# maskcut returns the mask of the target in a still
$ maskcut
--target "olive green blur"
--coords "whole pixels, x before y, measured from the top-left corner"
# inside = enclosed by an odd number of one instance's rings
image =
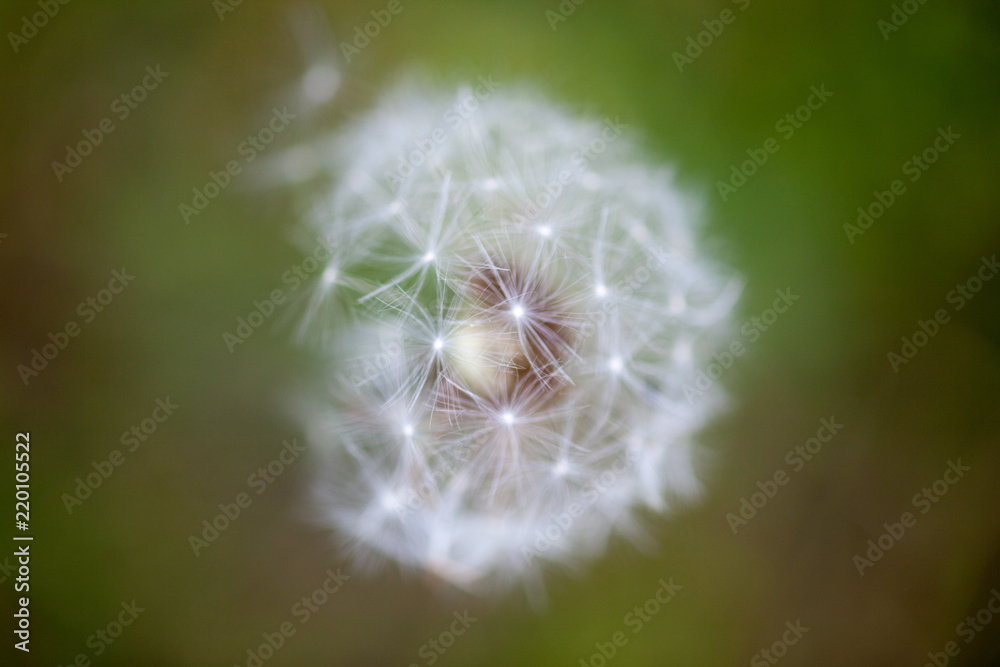
[[[552,0],[534,1],[354,0],[321,4],[345,78],[334,105],[290,120],[261,153],[266,158],[358,115],[399,72],[415,71],[456,83],[488,75],[503,83],[526,80],[575,111],[620,120],[653,161],[674,164],[679,181],[705,203],[703,237],[712,254],[742,274],[746,285],[731,339],[742,352],[705,369],[730,394],[729,410],[702,433],[705,496],[667,518],[647,516],[644,547],[615,540],[602,560],[576,569],[551,568],[545,579],[549,606],[534,610],[519,591],[499,600],[478,599],[392,566],[369,575],[305,518],[310,461],[304,456],[259,475],[290,444],[307,442],[295,412],[297,392],[322,385],[324,368],[292,338],[307,287],[290,287],[309,249],[294,240],[306,188],[274,187],[249,170],[236,175],[195,215],[181,210],[286,105],[293,114],[297,84],[317,46],[304,48],[292,20],[311,5],[268,1],[209,0],[162,2],[16,0],[1,7],[0,206],[0,401],[4,512],[13,515],[14,436],[28,430],[31,438],[31,653],[12,651],[15,575],[0,555],[0,664],[69,665],[82,653],[94,666],[242,666],[283,624],[295,630],[263,665],[312,667],[618,665],[686,667],[771,664],[761,650],[784,665],[924,665],[934,655],[960,666],[999,664],[1000,616],[973,633],[963,619],[986,607],[1000,578],[1000,282],[988,268],[1000,251],[1000,4],[984,0],[878,2]],[[244,342],[223,338],[278,288],[287,298]],[[349,577],[308,616],[297,606],[339,570]],[[210,544],[192,547],[221,506],[241,513]],[[143,610],[109,645],[98,637],[133,600]],[[647,603],[670,578],[680,588],[666,605]],[[770,312],[779,292],[795,296],[783,313]],[[43,4],[56,14],[27,29]],[[13,546],[13,516],[0,540]],[[321,19],[304,21],[321,36]]]

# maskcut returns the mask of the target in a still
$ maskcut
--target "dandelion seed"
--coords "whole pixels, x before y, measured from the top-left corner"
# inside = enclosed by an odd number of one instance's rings
[[[340,73],[335,67],[327,63],[319,63],[309,68],[303,79],[302,86],[308,100],[315,104],[321,104],[333,98],[340,85]]]
[[[332,286],[336,282],[337,278],[337,269],[332,266],[328,266],[324,271],[321,278],[322,284],[326,287]]]
[[[386,492],[381,497],[381,505],[383,509],[392,512],[396,511],[401,507],[398,499],[392,492]]]

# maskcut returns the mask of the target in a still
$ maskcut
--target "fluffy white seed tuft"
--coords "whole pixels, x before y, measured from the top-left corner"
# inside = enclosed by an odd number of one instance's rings
[[[476,99],[464,88],[455,97],[424,83],[395,86],[371,111],[326,144],[323,161],[333,184],[310,221],[313,232],[338,243],[331,264],[322,271],[303,328],[323,327],[323,361],[335,378],[329,400],[317,401],[309,416],[310,438],[324,456],[315,483],[323,520],[345,534],[361,560],[393,559],[473,589],[498,588],[515,581],[535,582],[540,564],[599,555],[613,531],[636,532],[636,511],[646,506],[662,512],[698,494],[697,451],[691,437],[719,406],[708,394],[693,401],[685,393],[728,325],[738,287],[698,250],[695,203],[675,187],[670,170],[647,165],[619,122],[575,117],[528,89],[504,89]],[[349,304],[330,335],[329,304]],[[316,73],[314,89],[322,92],[333,83]]]

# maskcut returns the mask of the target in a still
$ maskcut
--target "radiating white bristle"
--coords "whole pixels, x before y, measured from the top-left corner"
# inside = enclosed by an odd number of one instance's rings
[[[674,184],[669,172],[646,164],[618,121],[574,117],[530,90],[503,86],[478,98],[473,112],[464,103],[474,86],[454,97],[426,84],[404,83],[391,90],[370,113],[343,131],[324,160],[335,186],[322,196],[327,205],[311,219],[312,231],[340,243],[335,262],[323,271],[304,327],[329,327],[328,319],[310,319],[326,301],[352,304],[320,359],[337,379],[329,401],[317,402],[309,422],[313,445],[325,455],[315,481],[324,519],[351,538],[360,559],[388,557],[464,585],[498,588],[518,580],[535,581],[542,561],[562,562],[599,554],[614,528],[629,525],[637,508],[664,510],[699,491],[691,436],[718,405],[706,398],[692,405],[682,392],[725,329],[734,299],[715,264],[697,253],[695,206]],[[323,93],[333,81],[316,73],[314,89]]]

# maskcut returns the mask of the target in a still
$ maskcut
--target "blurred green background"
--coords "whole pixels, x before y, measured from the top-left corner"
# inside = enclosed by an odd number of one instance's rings
[[[953,640],[960,650],[948,665],[1000,665],[1000,617],[966,643],[955,626],[984,607],[1000,580],[1000,280],[989,282],[958,312],[946,296],[1000,249],[1000,5],[986,0],[927,1],[896,31],[882,33],[894,10],[890,2],[656,2],[588,0],[550,27],[560,2],[413,0],[343,69],[345,84],[333,107],[293,122],[268,151],[292,146],[359,112],[395,73],[416,67],[455,83],[487,73],[504,82],[527,79],[580,112],[620,117],[654,160],[675,163],[683,185],[704,194],[707,239],[747,279],[740,320],[760,315],[786,287],[802,297],[723,376],[733,408],[701,437],[710,454],[704,501],[669,518],[648,521],[656,546],[644,551],[616,541],[601,561],[577,571],[548,573],[549,607],[533,611],[522,594],[482,601],[392,569],[367,577],[337,552],[329,535],[300,520],[309,462],[295,462],[197,557],[187,539],[247,487],[247,477],[277,456],[285,439],[305,440],[285,400],[316,368],[276,316],[231,354],[221,338],[304,257],[290,240],[299,211],[289,190],[261,187],[249,174],[239,177],[187,225],[177,210],[279,106],[289,105],[308,62],[289,20],[303,5],[245,1],[220,17],[212,1],[67,3],[33,38],[2,55],[0,274],[3,280],[0,397],[6,467],[12,464],[14,433],[30,430],[32,447],[31,654],[15,654],[4,628],[6,664],[68,665],[82,652],[96,665],[247,665],[247,653],[288,620],[297,630],[265,665],[429,665],[425,644],[449,628],[455,611],[469,611],[477,620],[436,663],[443,665],[601,665],[597,644],[626,629],[628,640],[609,665],[747,665],[797,620],[810,629],[780,660],[787,665],[922,665]],[[958,458],[972,469],[861,577],[853,560]],[[388,3],[353,1],[321,5],[337,40],[347,40]],[[51,164],[109,115],[117,128],[60,183]],[[941,307],[952,317],[914,358],[894,372],[886,358]],[[27,386],[16,370],[72,319],[81,332]],[[735,535],[725,518],[780,469],[790,481]],[[84,503],[68,513],[62,497],[117,448],[126,460]],[[771,136],[781,148],[724,202],[716,185]],[[622,619],[671,576],[683,590],[634,635]],[[868,230],[850,242],[844,228],[897,178],[908,188]],[[339,566],[352,577],[303,625],[290,610]],[[845,427],[798,473],[784,459],[830,416]],[[124,266],[136,279],[88,324],[76,309]],[[109,106],[158,64],[170,75],[122,121]],[[181,407],[132,453],[119,440],[167,397]],[[901,171],[948,126],[961,137],[914,183]],[[822,84],[834,95],[786,140],[774,126]],[[145,610],[110,646],[87,641],[133,599]],[[735,18],[680,72],[675,57],[725,10]],[[3,33],[18,32],[40,5],[16,0],[0,8]],[[3,627],[13,624],[13,577],[0,571]],[[4,507],[13,508],[12,473],[3,477]]]

